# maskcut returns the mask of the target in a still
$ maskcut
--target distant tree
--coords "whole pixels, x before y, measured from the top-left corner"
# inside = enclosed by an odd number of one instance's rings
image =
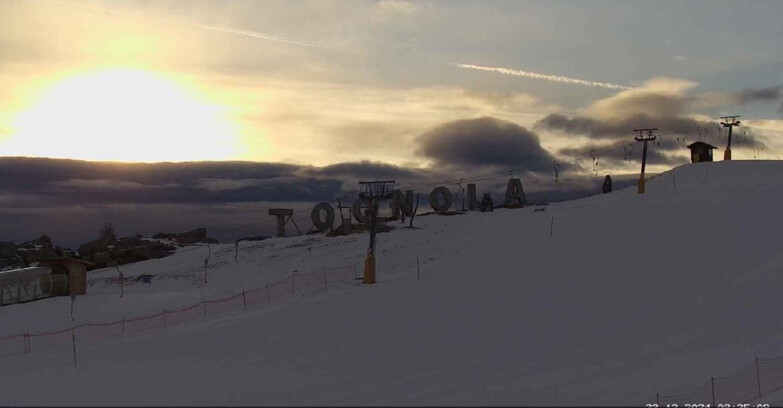
[[[99,238],[103,240],[110,241],[116,241],[116,237],[114,231],[114,229],[112,223],[105,223],[101,229],[99,231]]]

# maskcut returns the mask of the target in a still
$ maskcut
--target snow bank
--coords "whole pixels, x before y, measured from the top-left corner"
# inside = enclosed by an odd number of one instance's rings
[[[64,348],[0,357],[0,400],[1,404],[216,405],[376,405],[449,404],[562,405],[641,404],[654,401],[655,395],[688,392],[715,377],[733,375],[755,359],[783,356],[783,324],[776,314],[783,306],[780,291],[783,261],[778,238],[781,223],[777,211],[783,198],[783,162],[735,161],[683,166],[649,180],[646,195],[637,195],[634,188],[548,206],[544,213],[529,208],[447,217],[416,217],[417,230],[400,229],[378,236],[378,285],[335,285],[309,290],[277,303],[126,336],[78,343],[76,370],[69,342]],[[273,239],[244,245],[235,262],[233,246],[213,246],[207,284],[202,283],[206,247],[121,268],[126,275],[155,274],[152,285],[133,285],[120,299],[118,286],[109,283],[116,270],[109,269],[92,274],[88,295],[76,300],[75,323],[108,320],[184,306],[204,297],[220,297],[320,268],[361,263],[367,243],[366,234],[331,238],[314,236]],[[68,297],[0,308],[0,335],[70,326]],[[416,257],[421,263],[421,281],[417,280]]]

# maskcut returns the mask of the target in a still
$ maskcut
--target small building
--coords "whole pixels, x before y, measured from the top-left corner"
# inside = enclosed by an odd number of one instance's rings
[[[0,306],[31,301],[56,296],[73,296],[86,294],[87,284],[86,270],[92,263],[81,260],[68,258],[39,261],[37,267],[26,267],[12,270],[0,271]]]
[[[50,269],[45,267],[26,267],[24,268],[2,271],[0,273],[0,306],[17,303],[26,302],[42,298],[53,296],[54,290],[54,283],[51,277]]]
[[[717,147],[711,145],[700,141],[691,144],[687,146],[691,151],[691,157],[692,163],[705,162],[713,162],[713,154],[712,150],[717,149]]]
[[[72,296],[86,294],[87,282],[86,272],[88,267],[93,265],[92,263],[78,259],[68,258],[45,260],[38,263],[41,266],[50,268],[53,281],[59,282],[54,291],[53,296],[71,295]],[[60,279],[55,278],[60,277]]]

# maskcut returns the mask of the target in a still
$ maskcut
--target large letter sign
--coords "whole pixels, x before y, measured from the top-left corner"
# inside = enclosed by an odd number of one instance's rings
[[[445,187],[441,186],[441,187],[434,188],[430,194],[429,199],[431,207],[436,211],[440,212],[447,211],[451,207],[452,201],[452,196],[450,191]],[[441,195],[443,199],[442,204],[440,201]]]
[[[326,231],[332,228],[335,216],[333,207],[329,203],[323,202],[317,205],[312,209],[311,216],[311,220],[314,226],[320,231]],[[325,214],[325,220],[321,220],[321,214],[323,211]]]
[[[396,189],[392,191],[392,199],[390,205],[391,205],[392,215],[399,218],[401,212],[404,216],[408,217],[412,215],[413,211],[413,201],[414,199],[413,190],[406,190],[404,196],[400,190]]]
[[[505,205],[525,204],[526,200],[520,179],[516,178],[509,179],[509,181],[505,195]]]
[[[352,208],[352,213],[355,219],[361,224],[369,224],[369,201],[365,198],[359,198],[354,201]],[[361,207],[364,206],[368,209],[362,212]]]
[[[468,205],[468,209],[471,210],[477,210],[478,208],[478,203],[476,193],[476,184],[471,183],[467,185]]]
[[[393,189],[391,193],[391,200],[390,204],[391,216],[378,216],[378,221],[383,222],[413,216],[414,208],[414,190],[407,190]],[[335,210],[329,202],[322,202],[311,209],[311,220],[314,227],[320,232],[332,230],[335,219]],[[451,192],[446,186],[441,186],[432,190],[429,196],[430,207],[437,212],[447,212],[451,207],[454,200]],[[504,202],[506,206],[526,205],[527,201],[520,178],[511,178],[508,183]],[[358,223],[368,225],[370,221],[369,210],[369,200],[365,197],[359,197],[353,203],[349,213]],[[292,219],[293,209],[271,209],[269,214],[278,216],[278,236],[284,236],[284,229],[287,220]],[[467,186],[467,201],[469,210],[479,210],[482,206],[477,198],[476,184],[470,182]],[[341,227],[350,233],[351,217],[341,219]]]

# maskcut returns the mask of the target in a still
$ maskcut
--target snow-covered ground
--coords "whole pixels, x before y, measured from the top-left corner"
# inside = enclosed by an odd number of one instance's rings
[[[783,282],[779,208],[783,200],[783,163],[770,161],[735,161],[683,166],[649,180],[646,195],[636,194],[635,188],[549,205],[544,213],[528,208],[449,216],[416,217],[417,229],[400,229],[379,235],[377,285],[356,285],[353,281],[333,282],[272,303],[200,318],[171,327],[99,340],[77,339],[77,368],[73,365],[72,342],[30,352],[0,356],[0,405],[435,405],[602,405],[640,405],[655,401],[655,394],[677,394],[743,369],[755,359],[783,356],[783,297],[779,296]],[[73,325],[156,313],[266,285],[299,273],[355,264],[358,277],[368,240],[366,234],[331,238],[314,235],[241,243],[236,261],[233,245],[213,245],[206,285],[203,264],[208,248],[186,249],[173,256],[120,267],[126,275],[154,274],[152,284],[130,285],[120,299],[114,268],[91,273],[88,294],[76,300]],[[70,298],[62,297],[0,308],[0,336],[70,327]],[[756,402],[783,402],[775,393]],[[421,265],[421,281],[417,280],[417,256]]]

